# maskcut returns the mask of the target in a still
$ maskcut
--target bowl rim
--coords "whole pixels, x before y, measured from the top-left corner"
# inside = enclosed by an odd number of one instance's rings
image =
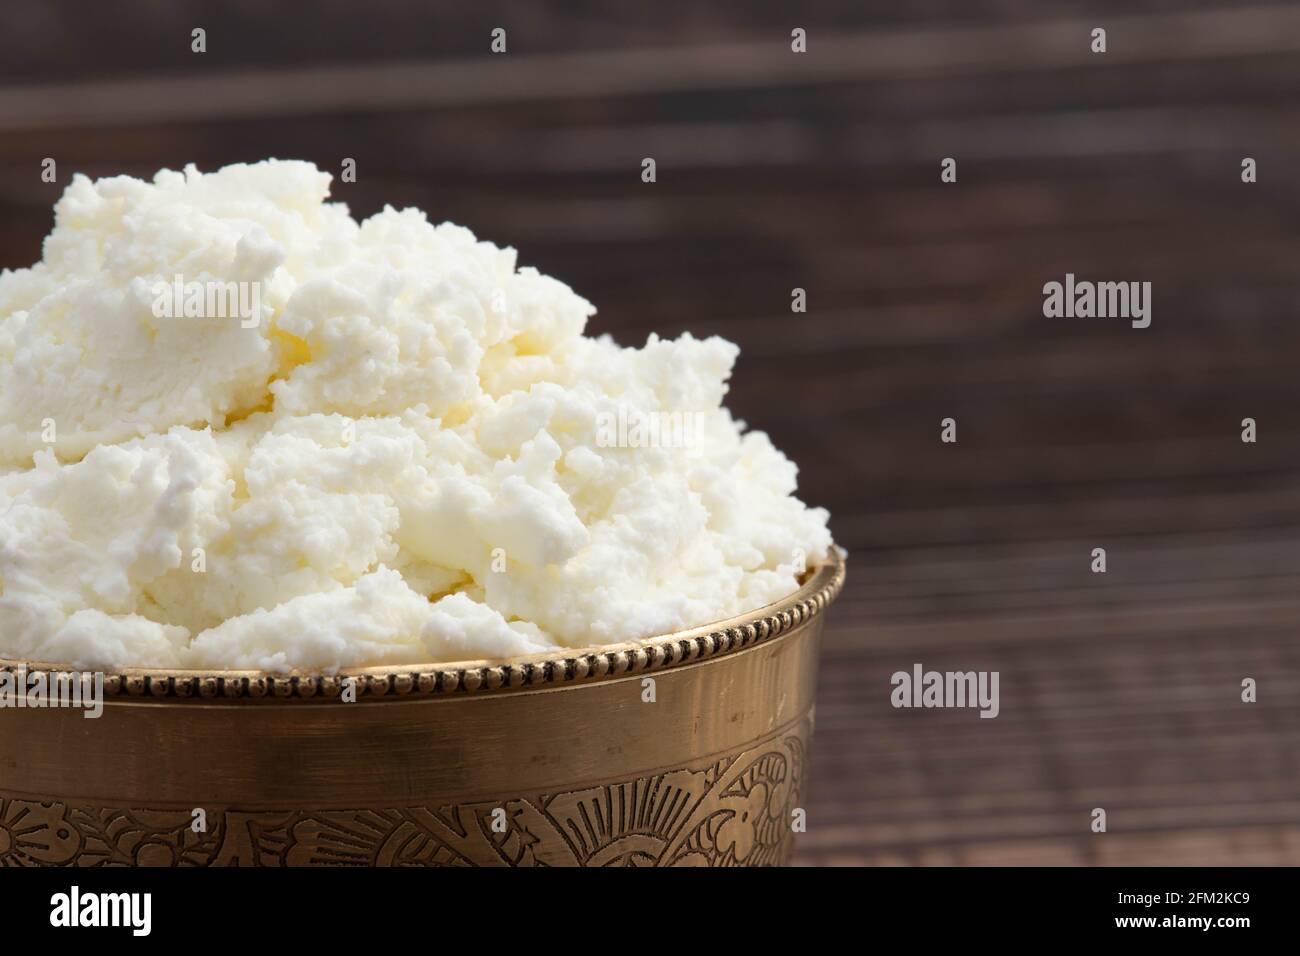
[[[48,679],[60,674],[104,674],[104,698],[210,703],[229,701],[316,701],[343,700],[344,682],[355,679],[355,700],[391,700],[527,690],[622,678],[722,657],[769,641],[800,626],[822,613],[841,591],[845,578],[846,553],[832,544],[827,559],[811,566],[801,586],[787,597],[741,615],[691,628],[631,641],[552,650],[512,658],[347,667],[334,674],[225,669],[129,668],[81,669],[58,663],[0,658],[0,671],[42,674]]]

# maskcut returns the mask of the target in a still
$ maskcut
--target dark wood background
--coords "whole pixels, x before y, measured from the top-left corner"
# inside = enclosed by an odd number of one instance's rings
[[[566,280],[600,307],[593,329],[639,344],[648,332],[722,334],[743,346],[729,403],[801,464],[801,496],[831,509],[836,539],[852,553],[849,586],[830,617],[817,718],[809,830],[799,846],[804,863],[1300,864],[1300,328],[1300,229],[1300,6],[1182,0],[852,0],[794,4],[581,2],[222,4],[9,1],[0,43],[0,266],[29,265],[50,225],[50,206],[73,170],[100,175],[275,157],[358,161],[359,182],[335,188],[357,215],[413,204],[521,251],[521,260]],[[891,709],[889,674],[919,661],[932,668],[1000,670],[1002,715]],[[1041,286],[1064,275],[1154,283],[1153,326],[1042,317]],[[509,54],[488,56],[488,32],[507,28]],[[61,185],[39,183],[39,161],[57,158]],[[809,30],[809,53],[789,53],[791,27]],[[1088,52],[1092,27],[1108,28],[1109,53]],[[189,53],[191,27],[208,29],[208,54]],[[940,184],[939,160],[958,159],[959,183]],[[939,420],[958,419],[959,443],[940,444]],[[1108,549],[1108,574],[1089,573],[1091,548]],[[1259,703],[1239,702],[1242,677],[1259,681]],[[808,314],[788,311],[792,287],[808,290]],[[1109,833],[1090,833],[1090,810],[1107,808]],[[1240,442],[1241,418],[1258,419],[1258,444]],[[639,182],[644,156],[658,160],[658,183]],[[1258,160],[1259,183],[1240,182],[1244,156]]]

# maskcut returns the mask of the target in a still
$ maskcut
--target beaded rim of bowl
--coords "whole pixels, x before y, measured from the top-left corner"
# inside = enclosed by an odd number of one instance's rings
[[[351,668],[332,675],[205,669],[118,668],[104,672],[104,700],[122,699],[211,702],[238,701],[342,701],[345,681],[355,680],[355,701],[405,700],[564,686],[657,671],[717,657],[765,643],[819,615],[839,594],[845,579],[845,557],[833,547],[827,560],[812,568],[800,588],[784,599],[744,615],[695,628],[629,642],[547,652],[520,658]],[[83,673],[58,664],[0,659],[0,671],[35,673]]]

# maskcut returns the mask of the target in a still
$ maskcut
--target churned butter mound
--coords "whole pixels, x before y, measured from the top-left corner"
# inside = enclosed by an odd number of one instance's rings
[[[59,202],[41,263],[0,274],[0,657],[57,662],[80,668],[183,666],[331,672],[349,666],[494,658],[645,637],[750,611],[794,591],[802,564],[824,559],[830,544],[826,514],[795,499],[796,469],[760,432],[748,431],[721,406],[738,349],[720,338],[651,339],[639,350],[583,335],[593,307],[562,283],[516,264],[516,256],[452,224],[432,225],[421,211],[388,209],[358,224],[343,205],[327,203],[330,178],[309,163],[270,161],[208,173],[162,171],[149,183],[126,177],[74,180]]]

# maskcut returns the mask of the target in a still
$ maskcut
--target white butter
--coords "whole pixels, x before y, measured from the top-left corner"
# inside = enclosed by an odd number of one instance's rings
[[[417,210],[387,210],[358,225],[341,205],[325,203],[330,178],[306,163],[272,161],[210,173],[162,171],[154,180],[76,178],[59,203],[42,263],[0,274],[0,657],[56,661],[79,667],[180,666],[332,671],[348,666],[490,658],[644,637],[749,611],[791,593],[801,561],[821,561],[830,545],[826,514],[794,499],[795,467],[759,432],[747,432],[720,407],[737,349],[721,339],[651,340],[638,350],[582,335],[593,307],[558,281],[516,266],[514,256],[449,223],[434,227]],[[158,317],[157,289],[179,276],[187,282],[254,283],[263,309],[255,325],[230,316]],[[702,426],[689,442],[627,440],[627,421],[689,415]],[[599,423],[624,422],[614,446]]]

